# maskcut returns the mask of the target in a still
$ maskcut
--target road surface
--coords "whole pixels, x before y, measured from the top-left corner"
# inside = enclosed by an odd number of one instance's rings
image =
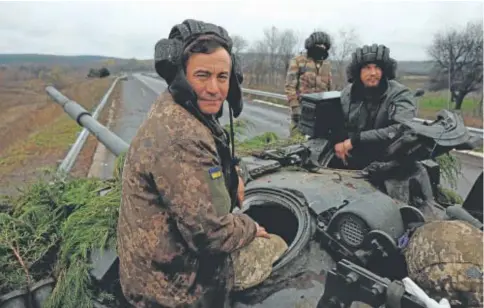
[[[118,119],[113,131],[124,140],[129,143],[135,134],[139,126],[144,119],[151,105],[159,94],[165,90],[167,86],[163,80],[140,74],[133,74],[123,85],[123,102],[120,119]],[[273,132],[277,134],[282,138],[288,137],[289,133],[288,126],[290,121],[290,117],[287,109],[251,102],[245,102],[243,114],[239,117],[250,121],[252,125],[248,130],[246,137],[251,137],[266,132]],[[456,153],[462,162],[462,175],[457,184],[457,192],[463,197],[467,196],[474,182],[482,171],[482,158],[469,156]],[[226,107],[221,122],[224,125],[229,123],[228,111]],[[106,165],[107,169],[112,170],[112,161]]]
[[[290,118],[289,111],[283,108],[250,102],[250,103],[245,102],[243,112],[239,119],[250,121],[251,125],[247,130],[245,137],[251,138],[264,132],[274,132],[282,138],[287,138],[289,135],[289,130],[288,125]],[[139,74],[134,74],[135,77],[154,92],[158,94],[166,89],[166,84],[162,79],[154,78]],[[220,122],[224,125],[229,123],[228,109],[225,103],[223,115]]]
[[[454,155],[460,159],[461,165],[461,175],[458,181],[457,186],[457,192],[460,196],[464,198],[467,196],[479,175],[483,172],[483,158],[474,156],[467,155],[458,152],[454,152],[453,156]]]
[[[138,128],[146,117],[148,112],[158,93],[154,91],[139,80],[132,76],[128,76],[128,80],[122,81],[122,99],[120,109],[116,111],[119,115],[115,122],[111,125],[110,130],[112,131],[127,143],[130,143],[136,133]],[[112,153],[108,152],[104,157],[105,162],[100,165],[101,170],[98,171],[101,178],[111,178],[114,168],[115,157]],[[158,85],[161,92],[166,86]]]

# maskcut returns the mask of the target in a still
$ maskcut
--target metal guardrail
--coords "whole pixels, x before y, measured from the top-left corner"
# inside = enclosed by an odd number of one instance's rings
[[[73,166],[77,158],[89,135],[89,132],[87,128],[83,128],[83,129],[72,146],[64,159],[61,163],[57,171],[59,173],[68,173]],[[70,115],[80,110],[74,105],[78,104],[70,104],[72,101],[52,86],[46,87],[46,91],[50,97],[60,105],[62,106],[66,113]],[[101,100],[91,117],[96,120],[99,116],[106,104],[117,82],[125,76],[118,76],[113,82],[110,87]],[[75,119],[80,125],[84,126],[81,121],[81,115]],[[84,110],[82,114],[90,113]]]
[[[282,100],[287,100],[286,96],[282,94],[257,90],[252,89],[242,88],[242,92],[248,94],[260,96],[277,99]],[[472,135],[480,135],[484,140],[484,130],[479,128],[470,127],[466,127]],[[161,79],[156,73],[143,73],[143,75],[154,78]],[[416,122],[422,123],[429,120],[427,120],[419,118],[412,119]],[[287,106],[280,106],[288,109],[290,108]]]
[[[243,93],[254,95],[266,97],[283,100],[286,100],[287,98],[285,95],[277,93],[268,92],[257,90],[242,88]],[[470,133],[474,134],[475,135],[480,135],[482,138],[484,130],[479,128],[469,127],[467,127]],[[420,122],[421,123],[429,120],[427,120],[419,118],[412,119],[416,122]],[[290,107],[285,107],[288,108]]]

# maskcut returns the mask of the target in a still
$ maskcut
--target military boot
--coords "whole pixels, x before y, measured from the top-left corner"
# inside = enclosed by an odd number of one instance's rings
[[[279,236],[274,234],[270,234],[270,238],[257,237],[248,245],[232,253],[231,256],[233,264],[234,274],[234,291],[244,290],[262,283],[272,272],[272,266],[282,255],[288,248],[288,246],[284,240]]]

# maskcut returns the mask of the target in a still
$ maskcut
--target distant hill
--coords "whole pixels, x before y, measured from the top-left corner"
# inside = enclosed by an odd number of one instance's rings
[[[46,65],[58,65],[81,66],[96,66],[105,65],[112,68],[119,69],[143,69],[154,70],[152,59],[134,59],[120,58],[104,56],[90,55],[67,56],[61,55],[39,54],[0,54],[0,65],[27,65],[31,64]],[[398,75],[429,75],[433,64],[433,61],[398,61]],[[242,62],[250,61],[256,55],[249,53],[242,55]]]
[[[399,74],[410,75],[430,75],[434,62],[432,61],[399,61],[398,63],[398,67],[397,69]]]
[[[0,54],[0,64],[6,64],[4,65],[15,64],[44,64],[48,65],[52,64],[65,65],[84,65],[88,63],[98,62],[105,61],[110,59],[119,60],[123,59],[102,56],[90,55],[68,56],[59,55],[39,54]]]
[[[8,66],[19,67],[27,70],[30,66],[41,67],[66,66],[77,69],[85,69],[107,67],[111,73],[115,73],[123,71],[153,70],[153,60],[140,60],[133,58],[129,59],[94,55],[85,55],[71,56],[61,55],[39,54],[0,54],[0,66]]]

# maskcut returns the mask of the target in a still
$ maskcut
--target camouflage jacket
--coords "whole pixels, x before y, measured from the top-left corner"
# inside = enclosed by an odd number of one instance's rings
[[[255,238],[256,225],[248,215],[229,213],[230,201],[214,140],[209,129],[184,108],[174,102],[172,96],[167,92],[160,96],[151,109],[147,119],[140,127],[130,146],[123,171],[122,196],[118,225],[118,251],[120,263],[120,280],[123,292],[128,301],[136,307],[222,307],[233,282],[233,270],[229,254],[251,242]]]
[[[299,95],[325,91],[330,91],[332,82],[331,65],[328,60],[320,61],[316,62],[304,54],[291,58],[286,78],[285,89],[285,93],[289,102],[289,106],[294,107],[299,106]]]

